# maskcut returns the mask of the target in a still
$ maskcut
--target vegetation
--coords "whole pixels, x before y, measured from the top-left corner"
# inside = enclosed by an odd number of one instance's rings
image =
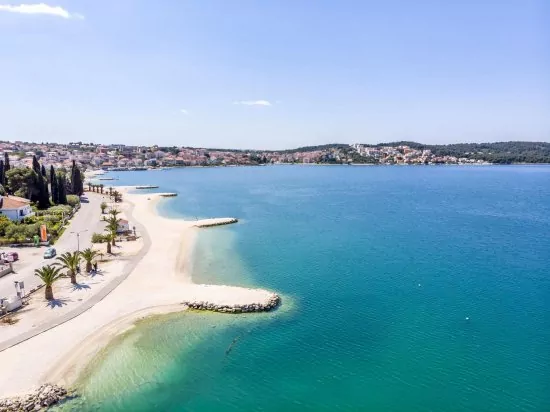
[[[80,170],[73,159],[71,170],[70,193],[74,195],[81,196],[84,192],[82,175]]]
[[[121,220],[116,217],[117,216],[112,215],[104,221],[108,222],[107,223],[105,230],[109,235],[110,239],[111,237],[112,246],[116,246],[115,241],[117,233],[119,221]]]
[[[100,205],[102,215],[103,214],[105,214],[105,212],[108,206],[107,205],[105,202],[102,202]]]
[[[415,142],[401,141],[402,142],[382,143],[375,145],[364,145],[372,147],[392,146],[407,145],[413,149],[424,150],[431,150],[434,155],[439,156],[452,156],[477,160],[481,160],[497,164],[526,163],[550,163],[550,143],[540,142],[524,142],[518,141],[487,143],[463,143],[443,145],[427,145]]]
[[[72,284],[76,284],[76,274],[80,265],[80,258],[81,260],[80,253],[77,251],[73,252],[67,252],[57,257],[57,260],[59,260],[61,268],[67,269]]]
[[[67,195],[66,197],[67,203],[69,206],[74,207],[81,204],[79,196],[75,195]]]
[[[91,240],[92,243],[103,243],[107,240],[106,239],[104,234],[94,232],[92,235]]]
[[[50,300],[54,300],[52,285],[63,276],[61,268],[57,267],[53,265],[47,265],[35,270],[35,275],[39,277],[45,285],[45,299]]]
[[[84,260],[85,260],[86,264],[86,272],[88,273],[92,271],[92,264],[93,260],[100,254],[98,252],[90,248],[89,248],[82,250],[81,255]]]

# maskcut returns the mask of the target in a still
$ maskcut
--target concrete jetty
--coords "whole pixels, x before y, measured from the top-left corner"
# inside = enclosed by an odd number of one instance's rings
[[[160,196],[161,197],[176,197],[177,195],[177,193],[174,193],[168,192],[166,193],[157,193],[156,195]]]
[[[194,222],[193,226],[203,228],[211,227],[230,224],[237,223],[239,219],[235,218],[213,218],[211,219],[204,219],[198,220]]]

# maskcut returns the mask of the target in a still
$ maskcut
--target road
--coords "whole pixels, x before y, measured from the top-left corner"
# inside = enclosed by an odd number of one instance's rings
[[[54,245],[58,255],[68,251],[73,251],[77,249],[77,242],[81,250],[91,246],[91,235],[95,232],[102,232],[104,227],[104,223],[100,221],[101,212],[100,205],[104,196],[94,193],[85,193],[82,198],[81,208],[70,221],[66,229],[62,235]],[[34,275],[34,270],[55,260],[42,258],[46,247],[34,248],[36,247],[24,247],[20,248],[1,248],[2,251],[16,251],[21,259],[13,264],[15,272],[0,278],[0,297],[4,298],[15,295],[14,281],[24,281],[26,293],[27,292],[41,283],[40,279]],[[79,238],[77,240],[76,232],[81,232]]]

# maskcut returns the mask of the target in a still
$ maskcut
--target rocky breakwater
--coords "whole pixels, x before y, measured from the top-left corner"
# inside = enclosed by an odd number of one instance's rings
[[[204,228],[230,224],[237,223],[239,219],[235,218],[214,218],[210,219],[202,219],[197,221],[193,224],[195,227]]]
[[[55,404],[66,398],[68,394],[67,390],[59,386],[51,384],[44,384],[38,388],[35,392],[24,396],[2,399],[0,399],[0,412],[20,412],[37,411],[46,409],[50,406]]]
[[[240,313],[263,312],[270,311],[278,307],[281,301],[280,297],[276,294],[272,294],[269,298],[262,302],[239,304],[218,304],[206,301],[187,301],[181,302],[190,308],[196,310],[204,310],[225,313]]]

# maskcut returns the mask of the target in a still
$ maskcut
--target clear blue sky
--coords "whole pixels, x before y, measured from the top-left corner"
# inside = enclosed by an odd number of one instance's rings
[[[550,2],[546,0],[375,1],[317,0],[147,0],[43,0],[46,4],[0,0],[0,140],[82,141],[248,148],[284,148],[333,142],[380,142],[406,139],[430,143],[466,141],[529,140],[550,141]]]

